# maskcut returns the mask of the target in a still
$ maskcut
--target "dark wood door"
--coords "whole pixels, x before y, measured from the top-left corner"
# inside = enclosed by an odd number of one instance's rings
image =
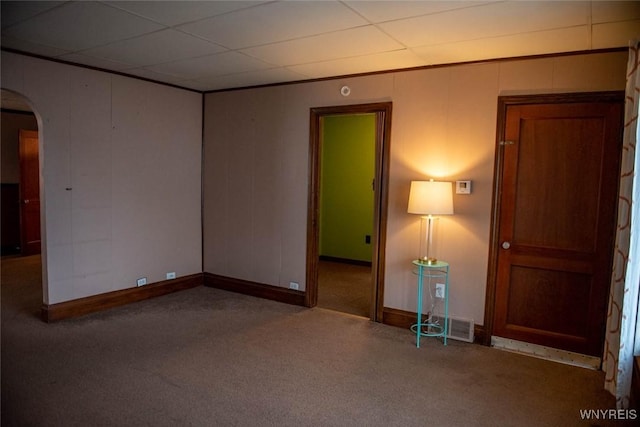
[[[497,201],[498,229],[494,236],[495,253],[497,257],[493,335],[595,356],[601,356],[615,232],[623,110],[622,98],[617,96],[613,100],[573,102],[560,98],[561,103],[548,103],[505,106],[503,140],[500,145]]]
[[[21,229],[22,255],[40,254],[41,249],[40,216],[39,183],[38,132],[36,131],[20,130],[19,152],[20,156],[20,191],[21,213]]]

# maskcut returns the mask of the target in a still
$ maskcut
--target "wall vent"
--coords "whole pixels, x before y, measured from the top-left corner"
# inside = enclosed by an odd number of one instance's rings
[[[450,316],[449,319],[448,331],[447,338],[463,341],[473,343],[474,339],[474,321],[470,319],[459,318]],[[444,317],[439,315],[433,315],[432,319],[442,325]]]

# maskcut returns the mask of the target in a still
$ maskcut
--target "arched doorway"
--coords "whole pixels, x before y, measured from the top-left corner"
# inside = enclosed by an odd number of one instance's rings
[[[45,299],[46,279],[43,273],[44,249],[41,238],[43,229],[43,211],[41,207],[40,195],[43,185],[42,179],[41,140],[40,134],[41,122],[40,117],[30,101],[22,95],[2,88],[1,92],[2,134],[2,284],[3,315],[6,308],[5,302],[10,304],[9,310],[15,308],[28,309],[29,313],[39,316],[40,308]]]

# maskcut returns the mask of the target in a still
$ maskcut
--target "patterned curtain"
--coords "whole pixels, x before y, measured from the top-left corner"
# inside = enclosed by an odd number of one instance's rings
[[[640,274],[640,183],[634,171],[640,169],[640,155],[635,151],[638,131],[638,107],[640,95],[640,85],[639,54],[640,40],[633,40],[630,45],[627,74],[622,162],[619,197],[618,219],[613,270],[603,360],[603,369],[605,373],[605,388],[615,396],[618,408],[628,408],[635,348],[637,355],[640,350],[640,337],[637,319],[639,299]]]

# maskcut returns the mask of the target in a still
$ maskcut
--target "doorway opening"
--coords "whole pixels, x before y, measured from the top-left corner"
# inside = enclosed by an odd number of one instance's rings
[[[315,108],[311,109],[310,152],[310,182],[308,206],[307,267],[305,304],[310,307],[318,305],[328,308],[367,317],[378,322],[382,317],[384,281],[384,257],[388,184],[388,164],[392,103],[368,104]],[[345,134],[359,126],[372,130],[370,142],[361,134],[357,139],[364,138],[360,144],[343,141],[325,140],[333,134]],[[368,144],[372,145],[370,155],[366,154]]]
[[[43,270],[41,231],[42,218],[40,196],[42,186],[39,132],[40,122],[39,116],[24,96],[8,90],[1,89],[2,167],[2,286],[3,310],[24,309],[28,307],[30,312],[38,316],[44,299],[45,289]],[[14,301],[9,307],[5,302]]]
[[[321,118],[320,169],[320,203],[318,301],[320,307],[365,317],[370,317],[371,297],[371,261],[372,257],[371,238],[373,232],[375,153],[375,113],[328,115]]]

